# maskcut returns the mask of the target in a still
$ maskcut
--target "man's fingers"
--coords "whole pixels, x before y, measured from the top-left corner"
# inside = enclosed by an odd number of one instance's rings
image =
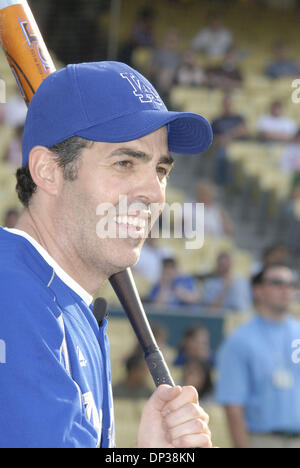
[[[169,412],[164,418],[165,423],[168,428],[172,428],[182,424],[190,420],[197,419],[201,419],[207,426],[209,422],[209,416],[205,412],[198,404],[194,403],[189,403],[170,414]]]
[[[172,400],[176,399],[180,394],[182,391],[182,387],[178,386],[172,387],[168,385],[160,385],[156,390],[151,397],[149,401],[153,405],[156,410],[161,411],[165,408],[166,404],[167,404]]]
[[[171,412],[175,411],[181,407],[188,403],[198,403],[198,394],[195,388],[191,386],[185,386],[184,388],[183,386],[181,393],[175,398],[170,401],[169,402],[164,409],[164,411],[166,410]]]
[[[169,437],[171,441],[175,440],[187,435],[198,434],[205,434],[209,436],[210,439],[211,437],[211,433],[206,423],[200,419],[194,419],[182,424],[177,426],[173,428],[168,431]]]
[[[186,405],[187,404],[191,403],[198,404],[198,394],[195,388],[191,386],[184,386],[186,387],[182,387],[182,390],[180,394],[168,402],[165,406],[163,410],[163,416],[166,416],[168,413],[173,412]]]
[[[212,444],[211,439],[207,434],[189,434],[176,439],[172,442],[172,445],[176,448],[212,448]]]
[[[174,447],[183,448],[195,447],[212,448],[211,433],[208,426],[209,421],[209,417],[202,408],[198,405],[198,394],[195,388],[190,386],[182,387],[182,391],[177,396],[166,403],[162,411],[163,422],[167,435],[167,439],[171,442]]]

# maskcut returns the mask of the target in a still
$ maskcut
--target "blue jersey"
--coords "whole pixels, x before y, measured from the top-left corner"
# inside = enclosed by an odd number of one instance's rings
[[[93,315],[91,307],[57,276],[55,272],[28,240],[20,236],[8,232],[0,228],[0,377],[0,447],[51,448],[92,448],[101,447],[108,448],[114,446],[114,426],[108,339],[106,334],[107,322],[105,318],[100,329]]]

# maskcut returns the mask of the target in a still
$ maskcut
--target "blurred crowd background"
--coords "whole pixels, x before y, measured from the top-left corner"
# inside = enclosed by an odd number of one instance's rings
[[[250,326],[263,310],[283,309],[287,316],[300,317],[300,284],[298,280],[300,252],[300,104],[300,44],[299,32],[300,2],[295,0],[153,0],[149,2],[141,0],[30,0],[31,5],[57,67],[82,61],[121,60],[139,70],[153,82],[170,109],[202,113],[212,124],[215,139],[212,147],[201,157],[175,156],[175,167],[169,181],[168,203],[205,203],[205,242],[200,250],[185,250],[185,239],[149,239],[133,272],[159,343],[178,383],[191,384],[198,388],[201,402],[210,414],[215,444],[226,448],[240,444],[236,429],[241,426],[241,415],[228,414],[228,406],[248,407],[247,398],[231,392],[228,382],[216,391],[218,374],[231,373],[225,366],[239,366],[233,356],[246,350],[238,348],[229,356],[228,341],[245,326]],[[118,447],[132,447],[142,404],[153,390],[140,349],[108,283],[98,293],[109,300],[111,351],[116,413]],[[0,216],[2,226],[15,227],[21,208],[16,198],[14,173],[21,162],[21,142],[26,110],[2,52],[0,58],[0,78],[6,82],[7,103],[0,105]],[[299,433],[292,415],[286,425],[270,431],[280,438],[286,430],[293,441],[300,433],[300,401],[298,397],[292,412],[298,417]],[[253,433],[264,431],[254,427],[244,414],[245,427]],[[225,346],[228,358],[218,359],[218,353]],[[286,347],[290,345],[289,338],[284,338]],[[232,383],[240,381],[232,374]],[[250,411],[259,413],[259,405]]]

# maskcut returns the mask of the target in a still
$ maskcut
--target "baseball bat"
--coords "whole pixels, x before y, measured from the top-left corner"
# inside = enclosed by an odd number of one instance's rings
[[[116,293],[127,315],[142,348],[144,353],[146,362],[153,379],[156,386],[163,384],[167,384],[173,386],[175,385],[163,356],[158,347],[140,298],[132,273],[130,268],[125,270],[110,277],[110,282]]]
[[[51,73],[55,71],[55,67],[45,44],[33,15],[26,0],[0,0],[0,41],[20,91],[27,105],[28,106],[37,89],[43,80]]]
[[[42,81],[50,74],[56,70],[46,46],[30,8],[26,0],[0,0],[0,40],[15,79],[27,105],[29,105],[31,100]],[[130,268],[111,277],[110,282],[124,309],[144,351],[146,361],[156,386],[165,383],[175,386],[164,359],[158,347],[145,313]]]

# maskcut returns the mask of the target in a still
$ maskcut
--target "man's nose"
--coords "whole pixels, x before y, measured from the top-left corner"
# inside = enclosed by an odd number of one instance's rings
[[[166,187],[165,183],[161,181],[156,171],[145,168],[138,182],[133,189],[133,195],[135,199],[139,199],[144,200],[145,203],[150,203],[165,204],[165,195]]]

